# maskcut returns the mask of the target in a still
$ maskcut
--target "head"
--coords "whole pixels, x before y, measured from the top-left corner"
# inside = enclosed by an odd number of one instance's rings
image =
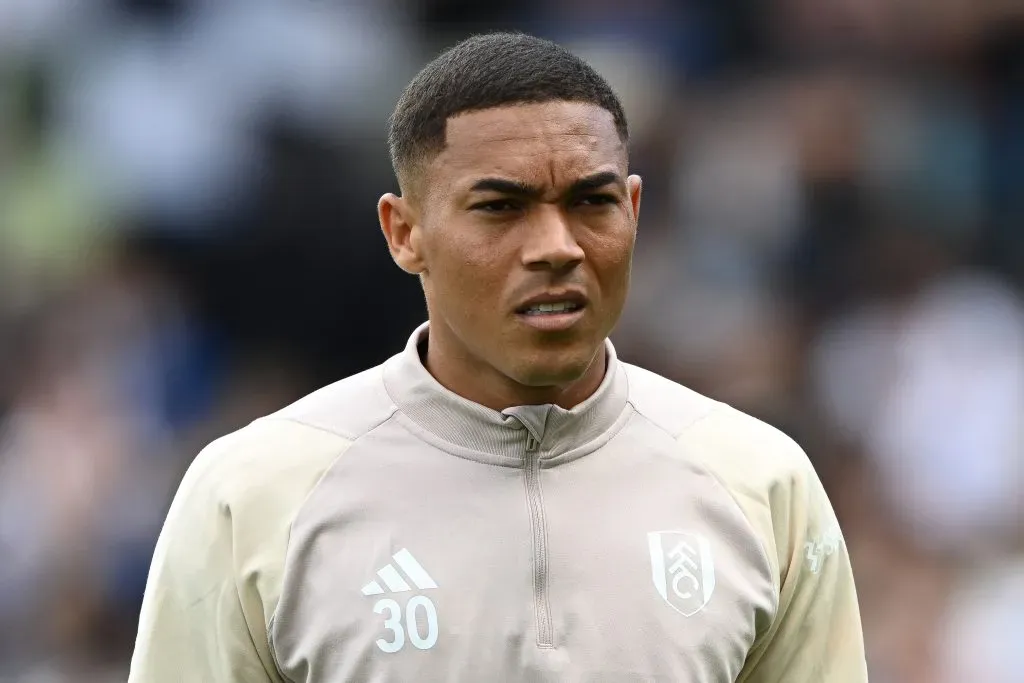
[[[394,260],[404,270],[421,278],[431,323],[428,364],[450,378],[462,374],[477,384],[491,382],[491,394],[534,396],[543,402],[590,376],[603,374],[603,344],[620,317],[626,299],[641,192],[640,177],[628,175],[628,130],[622,107],[609,85],[589,65],[556,44],[521,34],[494,34],[472,37],[440,55],[417,75],[401,96],[391,120],[389,143],[402,195],[386,194],[378,204],[380,221]]]

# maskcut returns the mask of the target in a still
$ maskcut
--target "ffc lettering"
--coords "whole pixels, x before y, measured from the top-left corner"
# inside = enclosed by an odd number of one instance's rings
[[[692,616],[703,610],[710,600],[715,588],[715,572],[711,546],[707,538],[698,534],[681,531],[648,532],[648,543],[651,561],[653,583],[657,592],[670,607],[687,617]]]
[[[676,559],[667,571],[673,576],[672,583],[673,592],[683,600],[690,600],[696,591],[700,590],[700,581],[693,572],[699,571],[699,565],[696,559],[700,554],[685,541],[681,541],[670,552],[668,557]],[[685,580],[688,584],[686,590],[681,590],[680,583]]]

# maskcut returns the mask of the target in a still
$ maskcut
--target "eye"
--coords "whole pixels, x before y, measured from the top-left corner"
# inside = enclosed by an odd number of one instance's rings
[[[472,206],[470,210],[479,211],[486,213],[506,213],[516,211],[520,209],[520,205],[512,199],[499,199],[479,203]]]
[[[577,203],[584,206],[599,206],[611,204],[616,204],[618,201],[615,196],[608,194],[592,194],[590,195],[586,195],[580,198]]]

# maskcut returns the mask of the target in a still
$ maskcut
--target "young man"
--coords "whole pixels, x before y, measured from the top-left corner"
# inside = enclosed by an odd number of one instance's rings
[[[133,683],[410,681],[862,683],[866,678],[860,621],[850,562],[829,501],[801,448],[772,427],[618,359],[608,339],[626,299],[641,193],[641,178],[627,173],[627,124],[620,104],[607,84],[587,65],[556,45],[524,35],[494,34],[466,40],[433,61],[409,84],[392,117],[390,142],[402,195],[382,196],[378,209],[384,234],[397,265],[422,280],[429,317],[402,352],[378,367],[336,383],[207,447],[190,468],[171,508],[153,561],[130,678]]]

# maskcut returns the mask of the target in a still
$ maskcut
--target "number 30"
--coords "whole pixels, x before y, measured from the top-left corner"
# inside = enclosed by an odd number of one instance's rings
[[[387,598],[379,600],[374,607],[375,614],[383,614],[386,610],[389,615],[385,618],[384,627],[393,633],[393,639],[389,641],[382,638],[376,641],[377,646],[385,653],[395,653],[403,648],[407,632],[409,641],[418,649],[427,650],[434,646],[438,638],[438,621],[436,608],[432,601],[425,596],[415,596],[407,603],[405,613],[405,627],[403,628],[401,607],[395,600]],[[421,635],[417,614],[418,608],[422,608],[425,614],[427,630],[426,635]]]

